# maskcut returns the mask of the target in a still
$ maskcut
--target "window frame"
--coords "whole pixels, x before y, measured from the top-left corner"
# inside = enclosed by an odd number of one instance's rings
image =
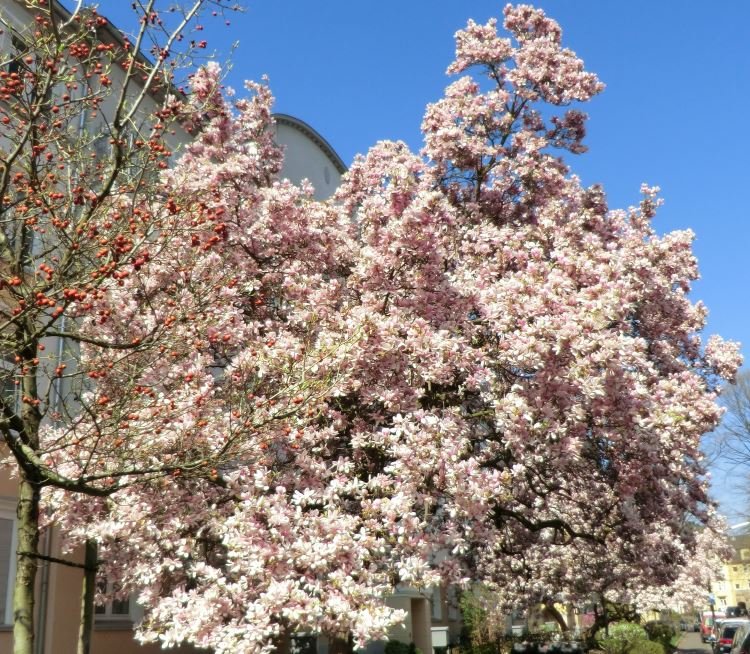
[[[442,591],[441,586],[434,586],[431,590],[429,599],[431,607],[431,620],[439,622],[443,620],[442,599]]]
[[[107,600],[104,604],[95,604],[94,611],[94,627],[97,629],[130,629],[143,618],[143,610],[137,602],[134,594],[130,594],[126,600]],[[125,601],[129,604],[127,613],[114,613],[113,610],[115,602],[123,602]],[[112,586],[111,582],[106,582],[107,591],[111,592]]]
[[[10,559],[8,563],[8,583],[5,592],[5,596],[6,606],[4,614],[0,616],[0,626],[7,627],[13,625],[13,590],[16,573],[16,554],[18,545],[17,538],[17,499],[6,497],[0,497],[0,519],[11,520]]]

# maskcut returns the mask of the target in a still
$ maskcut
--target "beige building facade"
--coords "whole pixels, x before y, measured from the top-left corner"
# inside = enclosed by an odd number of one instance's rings
[[[723,565],[721,577],[713,581],[711,590],[716,602],[716,609],[722,609],[728,606],[736,606],[743,602],[750,607],[750,534],[734,536],[730,538],[730,543],[734,550],[732,558]]]

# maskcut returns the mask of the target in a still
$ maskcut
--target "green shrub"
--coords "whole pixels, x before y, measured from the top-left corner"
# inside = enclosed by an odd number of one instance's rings
[[[598,646],[607,654],[632,654],[636,645],[650,642],[646,630],[638,624],[627,622],[619,622],[608,625],[608,635],[601,632],[597,635]],[[642,653],[645,654],[656,654],[654,653]]]
[[[661,644],[664,651],[670,651],[672,641],[676,634],[674,628],[669,624],[658,622],[650,622],[645,625],[646,631],[650,640]]]
[[[637,641],[630,650],[630,654],[665,654],[666,648],[660,641],[645,640],[643,641]]]

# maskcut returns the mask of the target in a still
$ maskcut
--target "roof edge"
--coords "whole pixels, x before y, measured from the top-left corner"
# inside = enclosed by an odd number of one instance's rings
[[[297,130],[306,136],[322,149],[326,155],[335,167],[338,173],[343,175],[348,169],[341,158],[324,137],[308,124],[300,119],[290,115],[282,113],[273,113],[272,117],[278,124],[287,126]]]

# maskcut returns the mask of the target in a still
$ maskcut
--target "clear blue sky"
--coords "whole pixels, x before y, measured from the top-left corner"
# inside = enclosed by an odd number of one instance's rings
[[[750,119],[750,2],[740,0],[707,3],[697,0],[541,0],[535,3],[562,25],[565,45],[577,52],[608,86],[604,93],[589,104],[589,152],[572,160],[573,170],[587,183],[603,183],[612,207],[623,207],[638,202],[640,182],[661,186],[665,203],[654,224],[659,232],[691,227],[696,233],[695,249],[701,265],[702,279],[696,284],[693,297],[705,301],[710,311],[708,332],[744,342],[745,359],[750,358],[750,332],[748,300],[750,232],[746,196],[750,187]],[[228,58],[231,42],[238,41],[228,82],[240,92],[242,80],[267,74],[277,99],[276,110],[299,117],[321,132],[348,165],[356,153],[364,152],[379,139],[403,139],[417,151],[421,144],[419,128],[425,103],[438,99],[449,79],[443,74],[453,55],[453,35],[470,17],[482,22],[501,13],[504,3],[484,0],[245,0],[246,12],[229,15],[230,27],[221,20],[205,20],[204,37],[221,60]],[[99,8],[124,30],[132,23],[127,0],[103,0]],[[730,510],[726,483],[716,489]]]

